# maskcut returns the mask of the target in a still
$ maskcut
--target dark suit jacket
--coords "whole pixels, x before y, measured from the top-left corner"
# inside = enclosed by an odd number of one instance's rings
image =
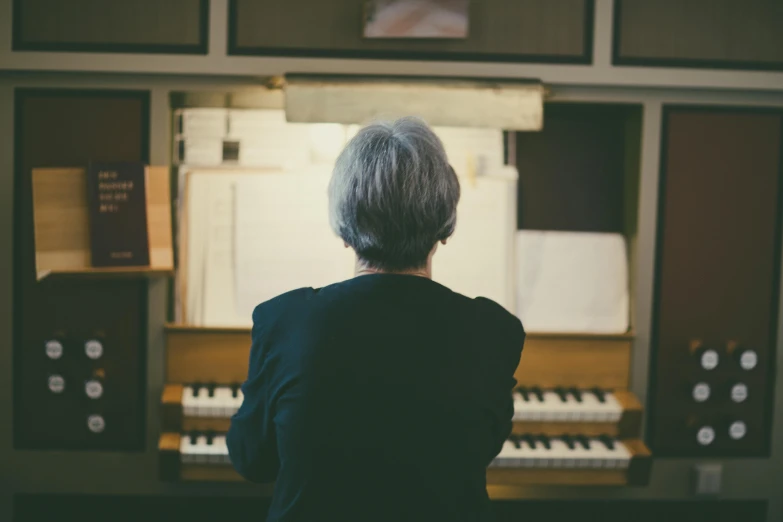
[[[269,521],[419,521],[437,522],[486,520],[489,508],[484,471],[511,431],[513,375],[519,361],[525,336],[520,320],[489,299],[470,299],[426,278],[409,275],[378,274],[361,276],[320,289],[305,288],[289,292],[259,305],[255,310],[248,380],[243,385],[244,403],[232,420],[227,442],[233,465],[242,476],[256,482],[277,481],[268,517]]]

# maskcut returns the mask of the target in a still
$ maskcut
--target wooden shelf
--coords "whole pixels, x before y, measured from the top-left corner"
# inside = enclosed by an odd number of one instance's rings
[[[148,231],[150,250],[150,265],[126,267],[92,267],[91,261],[89,215],[86,184],[86,170],[81,168],[56,168],[34,169],[32,173],[36,260],[36,272],[38,280],[53,276],[80,277],[157,277],[174,275],[171,217],[171,205],[169,175],[169,167],[148,167],[147,205]]]

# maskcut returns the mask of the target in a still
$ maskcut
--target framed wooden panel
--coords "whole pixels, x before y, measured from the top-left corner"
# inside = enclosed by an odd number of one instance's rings
[[[783,70],[783,3],[771,0],[663,0],[652,2],[644,0],[615,0],[614,64],[627,65],[769,70]]]
[[[13,0],[13,49],[24,51],[122,52],[143,53],[204,54],[208,52],[209,0],[136,0],[124,2],[100,0]]]
[[[783,213],[783,111],[771,110],[668,106],[664,112],[654,297],[648,434],[655,456],[761,457],[769,454],[780,277],[781,217]],[[755,351],[758,363],[752,368],[743,368],[737,359],[737,346]],[[692,388],[703,381],[711,388],[710,396],[703,402],[695,401]],[[729,436],[729,426],[738,420],[746,424],[747,433],[737,440]],[[739,382],[747,386],[747,398],[739,403],[732,400],[732,387]],[[706,444],[697,442],[698,431],[707,425],[715,431],[714,440]],[[714,364],[701,364],[701,351],[715,350]]]
[[[148,162],[149,130],[149,91],[18,89],[15,93],[15,163],[13,305],[14,365],[14,446],[19,449],[99,450],[136,451],[143,449],[145,438],[147,307],[147,286],[143,280],[48,279],[38,282],[36,274],[32,186],[32,169],[39,167],[82,167],[90,160],[129,161]],[[94,400],[87,396],[85,387],[88,380],[102,381],[103,394]],[[92,415],[101,415],[105,425],[100,433],[90,432],[88,419]],[[64,389],[57,394],[46,385],[54,374],[64,379]],[[102,352],[88,351],[86,342],[97,339],[103,347]],[[56,339],[62,346],[51,356],[46,343]]]
[[[638,152],[640,145],[637,130],[641,123],[641,108],[637,106],[600,104],[550,103],[545,105],[543,130],[539,132],[516,132],[516,165],[519,172],[518,195],[518,229],[586,232],[635,233],[636,197],[638,178]],[[629,164],[628,158],[636,158],[636,165]]]
[[[586,64],[592,62],[593,0],[516,0],[512,2],[501,0],[470,1],[469,36],[465,39],[436,40],[430,39],[363,39],[363,2],[359,0],[290,0],[286,2],[271,0],[230,0],[229,27],[229,55],[298,56],[391,59],[572,63]]]

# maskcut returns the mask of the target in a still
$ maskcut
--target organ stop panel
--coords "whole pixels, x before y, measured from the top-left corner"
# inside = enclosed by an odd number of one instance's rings
[[[131,279],[86,279],[79,277],[51,277],[37,281],[33,218],[33,169],[44,167],[84,167],[89,160],[147,161],[147,149],[149,97],[144,91],[21,90],[16,91],[18,155],[16,159],[15,271],[14,286],[14,446],[19,449],[140,451],[144,447],[146,375],[146,283]]]
[[[654,315],[649,437],[656,454],[687,456],[765,456],[769,451],[780,264],[781,138],[783,119],[781,112],[678,107],[666,108],[661,179]]]

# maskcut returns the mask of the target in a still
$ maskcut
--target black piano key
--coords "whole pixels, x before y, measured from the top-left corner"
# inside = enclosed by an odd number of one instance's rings
[[[520,437],[517,435],[512,434],[509,439],[514,445],[516,449],[520,449],[521,448],[521,444]]]
[[[205,434],[207,438],[207,445],[212,445],[215,435],[216,435],[214,431],[209,431]]]
[[[190,431],[188,435],[190,440],[190,444],[193,445],[195,445],[197,441],[198,436],[199,436],[197,432],[193,431]]]
[[[536,449],[537,445],[535,438],[528,434],[522,436],[522,440],[527,443],[530,447],[532,449]]]
[[[603,403],[606,402],[605,393],[604,391],[599,388],[595,387],[590,391],[595,395],[599,402]]]
[[[216,386],[216,384],[214,383],[209,383],[207,386],[208,392],[208,396],[213,399]]]
[[[238,393],[240,389],[240,385],[238,384],[232,384],[231,386],[232,394],[232,398],[236,398],[238,397]]]
[[[575,444],[573,438],[569,435],[564,435],[559,438],[567,445],[567,446],[570,450],[574,450],[575,448]]]
[[[583,435],[577,435],[575,438],[577,443],[578,443],[585,449],[590,451],[591,447],[589,439]]]
[[[544,448],[548,450],[551,449],[551,441],[549,437],[545,435],[541,435],[540,434],[539,439],[544,447]]]
[[[198,393],[202,385],[198,382],[194,382],[192,386],[192,395],[193,397],[197,397],[198,395]]]
[[[544,402],[544,395],[542,390],[538,387],[531,387],[531,392],[535,395],[539,402]]]
[[[517,387],[515,391],[519,393],[525,402],[529,402],[530,398],[529,397],[529,392],[527,388],[525,387]]]
[[[562,403],[563,402],[567,402],[567,398],[568,392],[564,389],[566,388],[559,387],[555,387],[554,391],[559,397]]]
[[[601,442],[608,448],[606,449],[613,450],[615,447],[615,443],[613,439],[606,435],[601,435],[599,438],[600,442]]]
[[[577,402],[581,403],[582,401],[582,394],[581,392],[578,388],[572,387],[568,390],[573,397],[574,397]]]

